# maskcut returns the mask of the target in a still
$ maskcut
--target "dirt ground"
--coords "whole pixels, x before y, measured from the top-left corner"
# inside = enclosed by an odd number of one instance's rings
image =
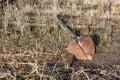
[[[1,19],[0,26],[0,80],[119,80],[120,78],[120,1],[116,0],[2,0],[0,3],[0,21]],[[89,35],[93,38],[95,45],[95,50],[96,50],[94,58],[90,61],[76,60],[73,55],[63,49],[73,40],[65,30],[60,26],[55,17],[56,15],[60,15],[66,22],[74,28],[74,30],[79,31],[85,35]]]

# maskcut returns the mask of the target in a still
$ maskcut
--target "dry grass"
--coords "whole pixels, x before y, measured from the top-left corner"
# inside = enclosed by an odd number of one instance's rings
[[[120,79],[120,44],[120,28],[119,24],[120,14],[120,2],[116,0],[59,0],[22,0],[7,0],[2,2],[1,2],[3,9],[0,8],[0,12],[2,19],[2,26],[0,26],[0,79],[3,80],[79,80],[77,79],[84,80],[115,80]],[[96,45],[96,54],[95,58],[92,62],[86,61],[76,61],[71,68],[69,65],[73,56],[63,50],[64,47],[72,40],[68,33],[61,28],[57,22],[54,16],[60,14],[68,23],[75,26],[74,28],[81,31],[84,34],[93,36],[96,35],[95,41]]]

